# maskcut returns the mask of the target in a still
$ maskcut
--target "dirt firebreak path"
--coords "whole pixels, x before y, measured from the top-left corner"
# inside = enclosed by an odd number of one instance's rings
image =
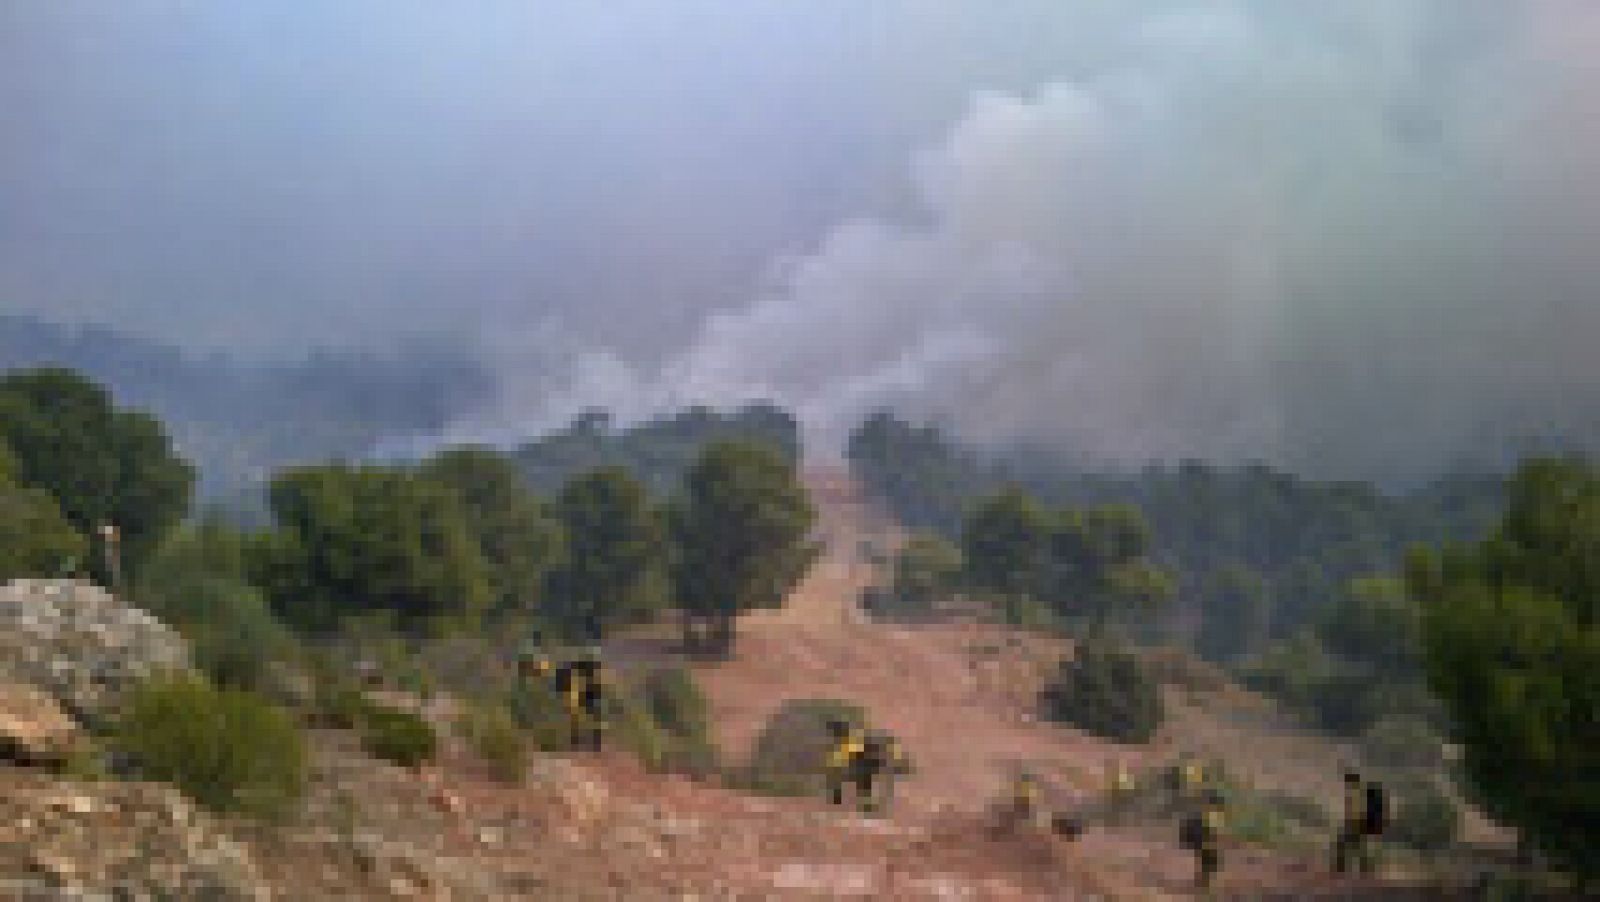
[[[1021,766],[1041,774],[1051,789],[1053,802],[1068,809],[1097,795],[1114,760],[1138,769],[1177,754],[1169,738],[1141,747],[1119,745],[1034,719],[1034,700],[1044,678],[1071,649],[1065,641],[971,621],[907,625],[871,621],[858,604],[863,592],[888,578],[885,562],[905,539],[902,530],[865,498],[857,483],[838,470],[811,470],[805,476],[819,510],[818,538],[825,544],[820,560],[781,610],[754,614],[741,621],[735,660],[698,667],[697,675],[711,702],[719,743],[729,760],[741,761],[768,718],[788,699],[835,697],[863,705],[874,721],[902,738],[917,768],[897,786],[894,824],[938,834],[953,824],[967,824],[970,834]],[[1076,864],[1057,874],[1030,873],[1020,884],[1060,886],[1045,898],[1069,898],[1081,893],[1140,898],[1187,895],[1193,860],[1167,837],[1094,830],[1069,849],[1054,849],[1025,869],[1065,866],[1064,854]],[[1231,885],[1240,891],[1292,884],[1311,889],[1307,862],[1243,849],[1230,860]]]
[[[329,746],[323,784],[369,801],[389,848],[417,850],[433,877],[416,876],[415,892],[393,879],[371,888],[371,897],[477,899],[924,899],[935,900],[1158,899],[1190,897],[1193,864],[1168,827],[1090,830],[1070,845],[1047,836],[997,833],[984,813],[1020,765],[1043,774],[1060,806],[1069,807],[1100,791],[1108,762],[1119,759],[1135,766],[1166,759],[1179,747],[1170,736],[1136,749],[1033,721],[1029,714],[1041,678],[1070,648],[1064,641],[975,622],[907,626],[873,622],[860,613],[860,593],[883,577],[882,564],[903,539],[895,525],[866,502],[848,476],[826,469],[806,474],[820,513],[821,558],[783,608],[744,619],[733,661],[694,665],[709,698],[724,759],[738,764],[770,715],[788,698],[833,697],[854,700],[905,741],[917,770],[898,787],[894,812],[880,820],[830,808],[819,800],[764,798],[677,776],[652,774],[618,753],[536,757],[520,789],[492,783],[457,742],[425,781]],[[1396,887],[1333,885],[1316,874],[1316,861],[1241,847],[1230,852],[1219,895],[1246,898],[1410,898]],[[267,862],[303,898],[330,898],[303,850],[290,850]],[[621,654],[662,656],[646,641],[617,644]],[[1261,753],[1282,759],[1308,756],[1310,751],[1284,745]],[[1179,738],[1196,733],[1181,715],[1170,732]],[[1243,744],[1262,744],[1254,733]]]

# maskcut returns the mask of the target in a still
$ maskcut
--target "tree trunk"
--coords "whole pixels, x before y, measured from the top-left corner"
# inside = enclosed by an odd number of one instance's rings
[[[735,616],[730,613],[720,613],[715,616],[715,651],[721,661],[731,659],[735,638]]]

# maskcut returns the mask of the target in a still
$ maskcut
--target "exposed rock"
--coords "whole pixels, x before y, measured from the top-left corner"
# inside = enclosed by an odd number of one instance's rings
[[[124,690],[154,672],[189,668],[187,648],[179,634],[144,611],[122,601],[90,583],[66,580],[15,580],[0,588],[0,676],[36,686],[55,698],[68,713],[90,726],[104,724]]]
[[[30,685],[8,681],[0,683],[0,758],[27,765],[52,765],[62,762],[78,738],[80,732],[77,725],[51,696]]]
[[[13,898],[198,898],[222,900],[267,900],[273,897],[244,848],[212,825],[208,816],[196,810],[171,787],[138,783],[72,783],[25,771],[0,771],[0,886]]]

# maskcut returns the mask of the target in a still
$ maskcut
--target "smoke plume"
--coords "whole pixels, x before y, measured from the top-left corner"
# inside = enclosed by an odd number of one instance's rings
[[[945,423],[972,439],[1055,443],[1088,460],[1129,463],[1194,456],[1227,461],[1263,459],[1321,474],[1393,475],[1472,460],[1476,445],[1510,434],[1592,427],[1600,402],[1600,279],[1593,246],[1600,227],[1600,11],[1576,2],[1497,4],[1452,1],[1367,4],[1191,3],[1128,21],[1091,70],[1020,93],[978,92],[954,126],[909,162],[916,209],[907,215],[854,217],[827,230],[809,253],[777,262],[751,303],[709,315],[688,347],[658,366],[638,367],[606,351],[577,355],[561,389],[535,406],[547,423],[594,404],[631,418],[689,403],[734,404],[768,397],[797,410],[815,442],[831,448],[866,411],[885,406]]]

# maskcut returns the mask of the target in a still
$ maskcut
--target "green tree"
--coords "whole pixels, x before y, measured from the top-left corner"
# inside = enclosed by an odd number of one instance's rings
[[[1233,564],[1223,568],[1208,580],[1201,593],[1201,623],[1197,644],[1202,655],[1213,661],[1232,661],[1251,653],[1265,641],[1268,633],[1270,612],[1265,581],[1256,573],[1243,565]]]
[[[660,513],[651,506],[644,487],[625,470],[607,466],[569,480],[554,503],[554,513],[567,539],[568,553],[563,563],[550,573],[550,596],[545,607],[548,618],[571,638],[594,643],[616,626],[642,621],[664,606],[667,594],[668,564],[664,527]]]
[[[485,445],[465,445],[448,448],[421,466],[420,474],[452,489],[463,502],[468,528],[473,534],[488,565],[496,606],[501,611],[529,612],[538,603],[546,576],[561,560],[565,552],[565,538],[559,525],[525,486],[515,463]]]
[[[1153,738],[1165,716],[1159,685],[1136,656],[1108,640],[1097,638],[1079,644],[1072,659],[1063,662],[1055,680],[1043,693],[1044,712],[1051,719],[1067,723],[1096,735],[1132,743],[1146,743]]]
[[[734,441],[709,444],[686,476],[682,492],[673,505],[670,518],[677,556],[674,572],[677,602],[685,616],[685,641],[692,651],[726,655],[732,649],[736,616],[752,609],[778,607],[811,561],[812,549],[806,540],[816,515],[793,462],[774,448],[761,443]]]
[[[1317,627],[1318,634],[1330,652],[1368,667],[1384,680],[1414,679],[1421,675],[1421,609],[1406,593],[1402,580],[1385,577],[1370,577],[1352,580],[1344,597],[1324,610]]]
[[[933,534],[922,533],[912,537],[901,550],[894,562],[893,584],[890,589],[894,606],[899,610],[926,613],[938,599],[955,588],[963,569],[961,550],[951,543]]]
[[[274,669],[294,657],[299,649],[292,633],[274,617],[263,593],[246,581],[243,537],[219,521],[204,521],[175,530],[143,566],[132,596],[136,603],[179,630],[189,643],[195,663],[219,686],[262,691],[277,689],[273,682]]]
[[[977,589],[991,593],[1004,605],[1009,619],[1017,620],[1021,606],[1039,586],[1041,568],[1049,553],[1050,527],[1048,514],[1032,497],[1014,486],[982,500],[966,518],[962,534],[962,551],[966,566],[966,582]]]
[[[490,597],[490,584],[484,559],[468,528],[460,500],[454,492],[434,482],[400,470],[337,464],[293,469],[278,474],[270,483],[269,498],[277,529],[251,546],[253,581],[265,588],[275,609],[289,622],[320,629],[330,628],[346,613],[388,611],[409,628],[482,611]]]
[[[1600,870],[1600,778],[1600,578],[1600,474],[1592,464],[1576,460],[1536,460],[1525,463],[1512,482],[1505,518],[1491,538],[1475,546],[1450,548],[1438,555],[1417,550],[1407,562],[1407,587],[1423,603],[1422,631],[1430,680],[1452,713],[1469,777],[1490,812],[1523,830],[1526,837],[1557,859],[1593,877]]]
[[[77,564],[85,563],[86,541],[63,517],[54,498],[42,489],[24,487],[15,483],[18,462],[8,449],[0,443],[0,582],[22,577],[53,577],[75,568]]]
[[[160,422],[143,412],[117,409],[106,391],[70,370],[54,368],[15,371],[0,378],[0,437],[16,456],[18,483],[43,489],[55,498],[66,520],[83,536],[95,536],[103,523],[114,523],[120,531],[123,562],[131,574],[159,541],[188,511],[194,480],[192,468],[177,456]]]
[[[1081,510],[1065,509],[1052,514],[1037,592],[1062,616],[1085,618],[1097,630],[1136,611],[1148,612],[1168,600],[1175,592],[1169,576],[1146,561],[1151,542],[1150,528],[1137,508],[1126,505],[1107,505]]]

